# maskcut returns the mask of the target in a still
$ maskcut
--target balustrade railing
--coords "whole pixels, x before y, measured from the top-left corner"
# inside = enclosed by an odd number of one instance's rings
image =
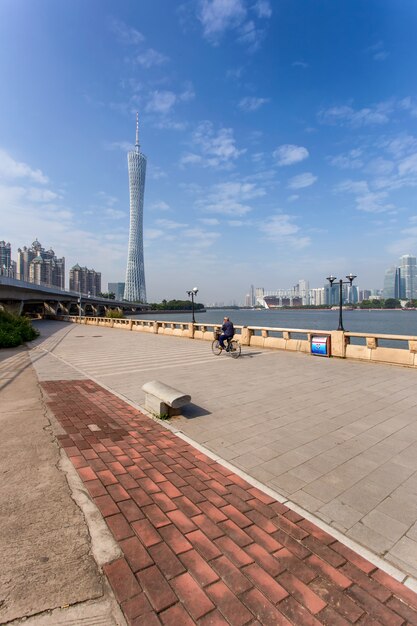
[[[315,329],[297,329],[235,325],[236,335],[242,345],[253,347],[310,353],[312,336],[330,336],[330,356],[344,358],[374,362],[381,362],[413,367],[417,367],[417,336],[395,335],[338,331],[323,331]],[[101,318],[97,317],[59,316],[60,320],[91,325],[106,326],[136,332],[146,332],[202,340],[213,341],[214,331],[221,329],[220,324],[149,320]]]

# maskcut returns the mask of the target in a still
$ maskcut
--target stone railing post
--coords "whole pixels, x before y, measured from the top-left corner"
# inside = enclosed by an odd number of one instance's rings
[[[285,340],[289,340],[290,338],[290,332],[288,331],[283,331],[282,334],[283,339]]]
[[[159,326],[157,321],[154,321],[153,324],[153,332],[154,334],[158,334],[158,332]]]
[[[240,342],[242,346],[243,345],[249,346],[250,345],[250,341],[254,331],[245,326],[243,326],[241,332]]]
[[[134,320],[130,319],[132,320],[129,320],[129,331],[132,331],[133,325]]]
[[[417,353],[417,341],[413,340],[409,340],[408,343],[409,347],[409,351],[412,353]]]
[[[195,330],[194,325],[193,323],[188,323],[188,334],[189,338],[194,339],[194,334]]]
[[[331,356],[341,358],[345,358],[346,354],[346,340],[344,331],[331,331]]]
[[[366,347],[369,349],[373,350],[377,348],[378,346],[378,339],[374,337],[367,337],[366,340]]]

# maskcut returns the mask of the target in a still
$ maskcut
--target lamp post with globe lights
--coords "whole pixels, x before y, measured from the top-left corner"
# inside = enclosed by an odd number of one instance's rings
[[[352,286],[353,281],[357,276],[351,273],[346,276],[347,281],[343,281],[343,279],[339,279],[339,320],[338,331],[344,331],[342,315],[343,293],[343,284],[348,284]],[[330,284],[330,305],[331,303],[331,296],[333,283],[338,279],[335,276],[331,275],[326,278]]]
[[[195,321],[194,304],[194,298],[197,294],[198,293],[198,289],[199,288],[195,287],[191,290],[187,291],[188,296],[191,297],[192,305],[192,322],[194,325]]]

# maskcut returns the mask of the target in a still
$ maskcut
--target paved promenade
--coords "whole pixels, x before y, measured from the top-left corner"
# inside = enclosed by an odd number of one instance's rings
[[[141,387],[148,380],[159,379],[191,395],[193,404],[182,417],[173,420],[174,426],[200,444],[342,533],[408,574],[417,578],[417,388],[415,371],[404,368],[314,357],[302,354],[244,348],[242,357],[236,361],[223,354],[218,357],[211,355],[210,343],[165,336],[54,322],[42,322],[42,334],[31,354],[40,377],[48,380],[84,376],[95,380],[137,405],[143,405],[144,397]]]
[[[412,379],[408,370],[317,359],[308,356],[248,350],[240,360],[212,356],[209,343],[52,322],[41,322],[41,336],[26,353],[23,349],[1,353],[0,380],[3,401],[0,416],[6,437],[3,448],[5,470],[14,480],[2,481],[0,498],[9,504],[3,520],[11,528],[0,547],[10,556],[1,566],[0,623],[21,623],[10,619],[33,615],[25,622],[34,626],[117,625],[273,626],[417,626],[417,598],[412,559],[406,553],[394,569],[392,554],[365,551],[340,531],[317,520],[316,513],[292,504],[292,493],[272,481],[289,472],[288,467],[257,483],[256,472],[272,459],[283,459],[287,453],[273,433],[277,428],[295,451],[308,445],[301,435],[308,431],[311,442],[333,435],[355,421],[349,418],[368,385],[379,389],[379,401],[391,402],[391,414],[399,401],[383,389],[383,380],[398,388],[402,373],[409,382],[410,392],[402,394],[412,403]],[[140,385],[156,377],[191,393],[194,404],[168,427],[147,417],[137,408],[143,401]],[[328,433],[317,431],[319,414],[345,406],[332,429],[327,415]],[[345,396],[330,393],[348,373],[351,365],[349,407]],[[413,542],[416,511],[394,547],[405,539]],[[7,546],[18,519],[26,520],[20,526],[18,543]],[[309,457],[334,457],[337,443]],[[330,404],[316,400],[324,391],[332,397]],[[408,491],[414,470],[403,481],[403,490]],[[250,459],[250,441],[256,462],[245,465],[242,459]],[[374,398],[369,416],[382,410]],[[387,527],[395,526],[395,517],[387,511]],[[275,455],[262,459],[262,449],[275,450]],[[76,578],[78,566],[84,570],[85,583]],[[54,512],[55,501],[71,515]],[[41,384],[43,400],[35,383],[34,370]],[[409,430],[406,450],[416,439]],[[310,420],[302,414],[303,406],[310,407]],[[381,464],[407,465],[385,458]],[[34,505],[25,510],[26,499],[32,497]],[[369,534],[383,534],[368,524]],[[400,488],[397,483],[384,499]],[[21,550],[17,564],[12,555]],[[246,442],[246,450],[239,449],[239,442]],[[407,427],[399,422],[396,433]],[[201,451],[210,447],[217,455]],[[305,485],[318,481],[314,475]],[[345,414],[346,425],[338,421]],[[367,451],[359,447],[358,457]]]

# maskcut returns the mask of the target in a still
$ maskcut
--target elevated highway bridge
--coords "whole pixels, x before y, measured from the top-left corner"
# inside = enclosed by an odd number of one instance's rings
[[[146,304],[134,303],[109,299],[67,290],[62,290],[54,287],[27,282],[4,276],[0,276],[0,308],[12,313],[37,317],[47,317],[59,315],[73,315],[104,316],[108,310],[118,310],[125,313],[137,313],[150,309]]]

